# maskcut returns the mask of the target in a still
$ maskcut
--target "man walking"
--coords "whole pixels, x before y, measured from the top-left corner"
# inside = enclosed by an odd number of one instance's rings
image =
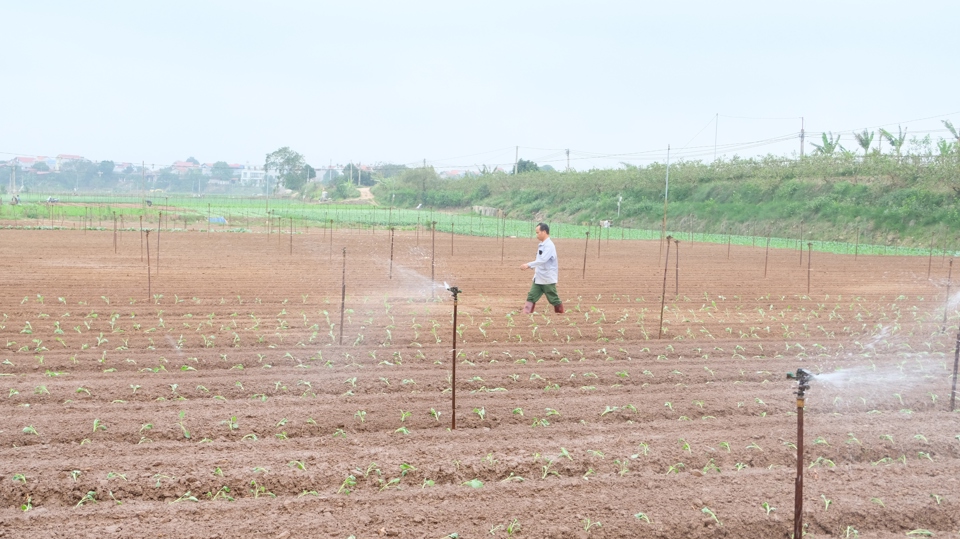
[[[558,261],[556,249],[549,235],[549,225],[540,222],[535,229],[537,239],[540,241],[536,260],[520,265],[521,270],[534,268],[535,272],[532,286],[528,294],[523,313],[528,314],[533,313],[537,301],[545,294],[550,304],[554,306],[555,313],[565,313],[564,307],[557,293],[556,285],[558,280]]]

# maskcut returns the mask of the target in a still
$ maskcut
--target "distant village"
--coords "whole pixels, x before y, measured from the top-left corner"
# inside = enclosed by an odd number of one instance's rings
[[[31,157],[18,156],[0,164],[0,190],[8,192],[43,192],[108,191],[119,192],[146,189],[158,191],[205,193],[252,194],[268,192],[278,183],[273,171],[266,171],[263,164],[215,162],[202,163],[193,158],[164,165],[106,161],[94,162],[79,155],[61,154],[54,157],[42,156]],[[346,169],[338,165],[316,169],[312,182],[320,182],[341,177]],[[351,165],[353,171],[359,168],[365,178],[378,175],[383,165]],[[440,178],[455,178],[470,175],[472,171],[446,170],[437,172]],[[393,169],[407,168],[401,165],[387,165]]]

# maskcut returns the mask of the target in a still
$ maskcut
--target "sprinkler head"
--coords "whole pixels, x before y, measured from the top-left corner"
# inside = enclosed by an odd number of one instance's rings
[[[798,368],[795,373],[788,372],[786,375],[787,379],[796,380],[798,383],[799,394],[802,395],[805,390],[809,388],[809,383],[813,376],[813,374],[806,370],[801,368]]]
[[[451,292],[455,299],[457,299],[456,298],[458,294],[463,292],[462,290],[455,286],[447,286],[446,289]]]

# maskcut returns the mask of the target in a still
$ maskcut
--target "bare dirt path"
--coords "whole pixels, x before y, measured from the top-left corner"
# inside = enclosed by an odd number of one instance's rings
[[[796,430],[794,388],[783,375],[801,366],[819,374],[807,396],[805,521],[810,536],[900,537],[917,529],[945,537],[960,530],[960,414],[947,412],[958,312],[946,302],[947,261],[918,258],[842,256],[771,250],[764,278],[764,250],[682,243],[677,274],[672,250],[662,338],[657,340],[664,271],[657,242],[592,243],[578,241],[557,239],[562,265],[560,290],[569,311],[557,316],[540,304],[536,315],[519,314],[531,275],[514,268],[531,257],[533,239],[464,238],[413,232],[396,235],[392,271],[388,233],[341,231],[295,235],[292,256],[288,236],[187,232],[164,234],[160,262],[148,285],[138,235],[124,232],[114,254],[112,232],[1,230],[0,237],[0,533],[3,537],[446,537],[696,537],[788,537],[792,528]],[[452,337],[458,336],[456,431],[450,430]],[[431,267],[437,281],[462,287],[455,329],[450,294],[430,280]],[[340,344],[340,300],[345,248],[347,297]]]

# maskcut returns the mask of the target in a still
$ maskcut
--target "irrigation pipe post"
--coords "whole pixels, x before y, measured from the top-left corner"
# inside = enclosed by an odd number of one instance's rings
[[[764,278],[766,278],[767,274],[768,262],[769,252],[770,238],[769,233],[766,240],[765,258],[764,265]]]
[[[158,219],[157,242],[157,271],[159,276],[160,260],[160,234],[162,219],[162,212],[158,212]]]
[[[859,246],[860,230],[858,226],[857,231],[855,247],[855,260],[856,260],[858,256]]]
[[[141,215],[139,221],[140,219],[140,244],[141,250],[140,248],[141,261],[143,261],[143,254],[144,250],[143,243],[143,216]]]
[[[339,339],[339,345],[342,345],[343,331],[343,324],[345,308],[345,280],[346,258],[346,249],[344,246],[343,251],[343,261],[342,280],[341,301],[340,318]]]
[[[929,252],[928,265],[928,272],[927,279],[929,280],[931,275],[932,263],[932,256],[934,248],[935,237],[931,237],[931,243]]]
[[[293,219],[291,216],[289,219],[290,229],[289,250],[291,256],[293,253]]]
[[[451,221],[451,256],[455,255],[454,254],[454,223],[455,222]]]
[[[586,238],[585,245],[584,258],[582,272],[582,279],[586,278],[585,277],[585,273],[587,258],[589,239],[590,233],[588,229],[585,234]]]
[[[456,430],[456,374],[457,352],[457,326],[458,296],[463,291],[458,288],[454,286],[447,288],[453,296],[454,303],[453,306],[453,338],[452,361],[451,389],[452,397],[451,430]]]
[[[333,219],[330,219],[330,225],[329,254],[329,258],[333,259],[332,258],[333,233],[333,229],[334,221]]]
[[[435,299],[435,243],[436,221],[432,221],[431,224],[432,235],[431,266],[431,299]]]
[[[952,412],[955,410],[955,402],[958,373],[958,367],[960,367],[960,332],[958,332],[955,351],[955,359],[953,372],[950,405],[949,411]]]
[[[146,251],[147,255],[148,275],[148,302],[152,296],[152,287],[150,262],[149,245],[149,236],[150,230],[146,230]]]
[[[808,261],[807,284],[807,295],[810,296],[811,280],[811,272],[812,246],[812,242],[808,242]]]
[[[805,402],[805,391],[809,388],[809,384],[812,374],[799,367],[795,373],[787,373],[787,378],[798,381],[797,400],[797,459],[797,473],[795,481],[795,492],[794,525],[793,537],[798,538],[802,537],[803,485],[803,469],[804,465],[803,456],[804,452],[803,417]]]
[[[665,295],[667,279],[667,274],[669,262],[669,257],[670,243],[672,239],[672,236],[666,236],[666,245],[667,247],[666,252],[664,273],[662,295],[660,314],[659,321],[658,340],[662,337],[663,315],[665,304]]]
[[[391,225],[390,230],[390,254],[389,275],[389,279],[393,280],[392,279],[392,270],[394,254],[394,239],[395,229]]]

